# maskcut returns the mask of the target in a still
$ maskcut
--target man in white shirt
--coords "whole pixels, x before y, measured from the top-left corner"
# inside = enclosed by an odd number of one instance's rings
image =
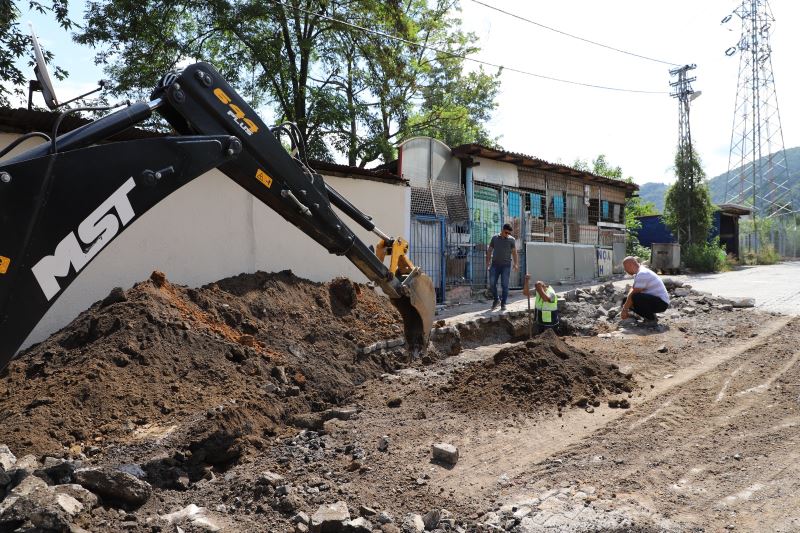
[[[645,319],[645,324],[654,325],[658,323],[655,313],[661,313],[667,309],[670,302],[669,295],[664,284],[657,274],[640,264],[635,257],[629,256],[623,260],[623,267],[626,273],[634,276],[634,283],[623,305],[621,316],[623,320],[629,318],[630,310]]]

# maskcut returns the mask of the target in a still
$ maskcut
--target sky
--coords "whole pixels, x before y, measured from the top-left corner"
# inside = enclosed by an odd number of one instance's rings
[[[504,149],[570,165],[577,159],[590,160],[601,154],[637,183],[674,181],[673,160],[678,140],[678,100],[669,96],[671,65],[619,53],[559,34],[494,10],[471,0],[460,0],[463,28],[476,34],[481,51],[473,58],[527,72],[589,84],[643,91],[657,91],[658,95],[597,89],[551,81],[506,70],[502,73],[498,106],[487,128]],[[742,2],[734,0],[614,0],[602,2],[595,0],[489,0],[484,3],[564,32],[643,56],[675,64],[696,64],[692,88],[703,93],[692,102],[690,114],[692,140],[709,178],[727,171],[740,56],[726,57],[725,50],[739,42],[742,21],[735,16],[726,25],[720,22]],[[792,66],[792,54],[800,48],[800,32],[790,30],[800,18],[800,3],[795,0],[773,0],[769,3],[776,20],[771,32],[772,60],[785,147],[800,146],[800,98],[800,71]],[[22,22],[32,21],[43,45],[56,53],[56,63],[70,72],[69,80],[54,81],[59,99],[63,101],[92,89],[105,74],[93,63],[94,50],[77,45],[49,18],[23,11]],[[82,20],[82,1],[70,1],[72,18]],[[467,62],[470,68],[478,68],[477,63]]]

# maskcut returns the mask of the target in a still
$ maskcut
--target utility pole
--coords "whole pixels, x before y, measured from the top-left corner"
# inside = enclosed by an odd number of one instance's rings
[[[696,80],[696,77],[687,78],[687,73],[697,67],[694,63],[670,70],[670,75],[679,77],[676,81],[670,82],[670,86],[675,90],[669,95],[679,100],[679,128],[677,177],[679,187],[689,191],[689,204],[687,212],[687,243],[692,243],[692,207],[691,202],[693,197],[696,184],[689,116],[690,102],[700,95],[700,91],[695,92],[691,87],[691,83]]]
[[[732,56],[739,52],[740,58],[736,101],[731,139],[725,197],[726,202],[746,205],[751,203],[754,228],[754,250],[758,253],[759,241],[757,219],[762,218],[775,218],[781,220],[793,214],[792,195],[788,182],[789,178],[771,58],[770,32],[775,21],[768,0],[742,0],[741,4],[721,21],[725,25],[735,17],[741,19],[741,35],[737,44],[728,48],[724,54]]]

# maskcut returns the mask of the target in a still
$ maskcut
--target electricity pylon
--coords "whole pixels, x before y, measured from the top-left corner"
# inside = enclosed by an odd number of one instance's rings
[[[729,56],[739,53],[740,58],[736,101],[731,139],[725,197],[726,202],[752,206],[754,226],[758,218],[770,218],[793,214],[792,195],[788,182],[789,178],[771,58],[770,31],[775,20],[767,0],[742,0],[741,4],[721,21],[724,25],[737,16],[741,21],[741,35],[737,44],[727,49],[725,53]],[[756,253],[758,249],[758,239],[756,230]]]
[[[697,185],[698,176],[695,176],[694,153],[692,145],[689,114],[690,102],[700,95],[700,91],[695,92],[691,87],[691,83],[696,80],[696,77],[687,78],[687,72],[696,68],[696,64],[692,64],[669,70],[671,76],[678,76],[678,80],[670,83],[674,90],[670,95],[679,101],[679,133],[677,166],[676,170],[679,186],[689,191],[688,197],[690,204],[687,213],[687,237],[686,242],[691,243],[692,239],[691,231],[692,225],[692,210],[691,201],[694,197],[694,190]]]

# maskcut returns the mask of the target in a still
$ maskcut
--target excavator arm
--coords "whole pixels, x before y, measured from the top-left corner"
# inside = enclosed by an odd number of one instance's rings
[[[273,133],[209,63],[199,63],[164,77],[148,102],[135,104],[42,144],[0,163],[0,369],[6,365],[60,294],[103,248],[141,215],[194,178],[215,167],[329,251],[346,257],[369,279],[379,285],[402,315],[408,349],[415,355],[426,349],[434,313],[435,295],[431,279],[409,261],[406,241],[386,235],[364,214],[333,189],[303,161],[289,154]],[[177,131],[177,136],[125,142],[98,143],[149,118],[155,110]],[[360,240],[332,209],[332,204],[364,228],[375,233],[380,241],[376,253]],[[391,266],[383,264],[387,255]]]

